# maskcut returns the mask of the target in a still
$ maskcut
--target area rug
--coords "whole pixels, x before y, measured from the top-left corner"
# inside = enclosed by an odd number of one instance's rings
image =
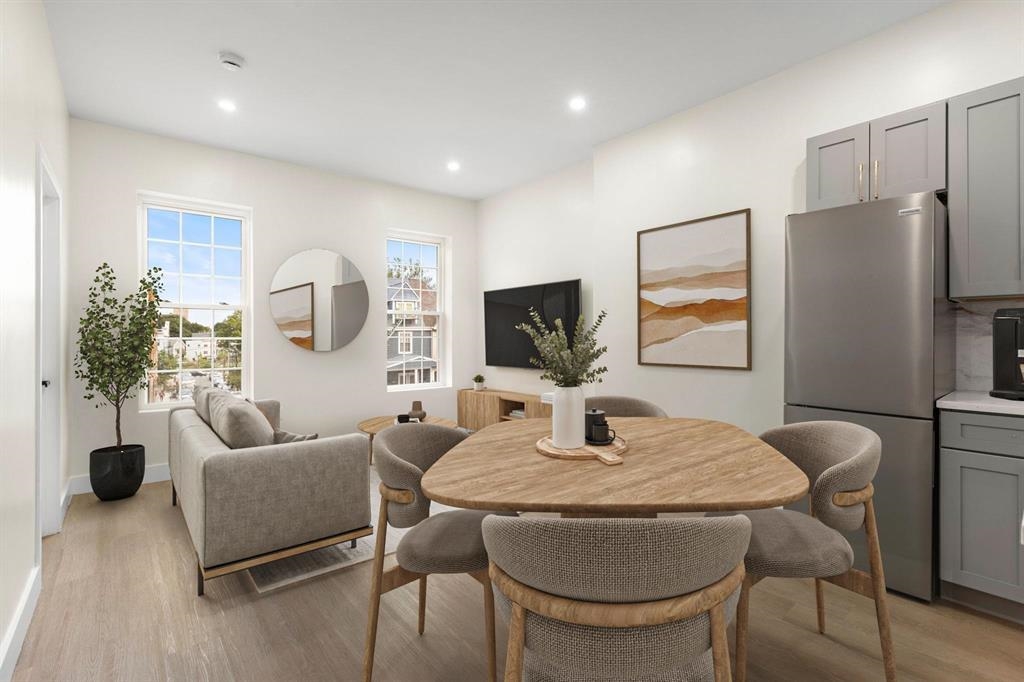
[[[375,534],[357,540],[356,548],[351,548],[349,541],[248,569],[248,573],[258,593],[263,594],[309,579],[372,560],[374,555]],[[376,524],[380,507],[380,496],[378,492],[379,478],[375,470],[371,466],[370,479],[371,523]],[[385,548],[385,554],[394,554],[401,539],[408,530],[388,527]],[[431,515],[454,509],[435,502],[431,504]]]

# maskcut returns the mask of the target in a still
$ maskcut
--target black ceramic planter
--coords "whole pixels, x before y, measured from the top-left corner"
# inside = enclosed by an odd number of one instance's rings
[[[112,446],[93,450],[90,454],[90,479],[93,491],[100,500],[106,501],[122,499],[134,495],[142,484],[145,470],[145,453],[144,446],[139,444],[128,444],[120,446]]]

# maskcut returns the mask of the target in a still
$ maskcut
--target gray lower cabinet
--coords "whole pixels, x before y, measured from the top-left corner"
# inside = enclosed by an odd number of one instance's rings
[[[869,135],[869,123],[864,123],[810,138],[807,142],[807,211],[816,210],[851,204],[866,200],[868,191]]]
[[[1021,259],[1024,239],[1024,103],[1024,77],[949,99],[948,105],[949,124],[948,157],[949,168],[950,280],[950,298],[1024,295],[1024,264]]]
[[[1024,458],[955,449],[943,446],[940,450],[939,486],[940,490],[940,576],[942,580],[1024,604],[1024,469]],[[971,431],[973,415],[943,412],[943,436],[950,421]],[[978,415],[986,418],[981,427],[994,430],[993,420],[1005,420],[1009,433],[1018,431],[1024,419]]]

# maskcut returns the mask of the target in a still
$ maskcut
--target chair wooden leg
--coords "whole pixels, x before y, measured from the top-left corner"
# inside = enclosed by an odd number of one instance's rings
[[[426,603],[427,593],[427,576],[424,576],[419,579],[419,603],[418,626],[418,634],[423,635],[425,628]]]
[[[375,542],[374,561],[371,582],[367,631],[363,662],[363,681],[368,682],[372,680],[373,666],[382,584],[387,525],[387,512],[388,502],[387,498],[382,498],[380,508],[378,524],[375,530],[377,534]]]
[[[730,668],[729,652],[724,604],[720,602],[713,607],[710,612],[712,649],[713,657],[715,682],[730,682],[732,678]]]
[[[818,630],[820,634],[825,634],[825,611],[823,587],[824,581],[816,578],[814,581],[815,583],[815,588],[817,611],[817,618]]]
[[[495,617],[493,588],[490,580],[485,571],[481,582],[483,587],[484,609],[488,670],[488,678],[489,682],[496,682],[496,650]]]
[[[892,682],[896,680],[896,667],[891,632],[890,618],[888,608],[883,566],[872,499],[868,499],[865,503],[865,528],[867,539],[872,586],[874,594],[875,605],[886,680]]]
[[[736,672],[735,679],[739,682],[745,682],[746,676],[749,611],[750,592],[754,582],[753,577],[747,574],[742,585],[736,612],[735,646],[736,652]]]
[[[205,582],[203,574],[202,566],[197,563],[197,596],[201,597],[204,596],[205,590]]]
[[[521,682],[523,671],[523,663],[525,627],[525,609],[513,601],[511,619],[509,629],[506,662],[504,677],[504,682]]]
[[[177,495],[176,490],[173,484],[172,485],[172,506],[177,506]]]

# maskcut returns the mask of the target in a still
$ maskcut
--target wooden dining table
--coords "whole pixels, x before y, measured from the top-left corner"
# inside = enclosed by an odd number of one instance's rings
[[[505,421],[487,427],[469,436],[439,459],[424,475],[420,484],[425,494],[436,502],[455,507],[496,511],[558,512],[565,516],[653,516],[660,512],[703,512],[763,509],[792,503],[807,495],[809,483],[805,474],[776,450],[740,427],[718,421],[686,418],[608,418],[609,424],[627,444],[622,463],[611,467],[597,460],[573,461],[548,457],[536,451],[536,441],[551,434],[550,418]]]

